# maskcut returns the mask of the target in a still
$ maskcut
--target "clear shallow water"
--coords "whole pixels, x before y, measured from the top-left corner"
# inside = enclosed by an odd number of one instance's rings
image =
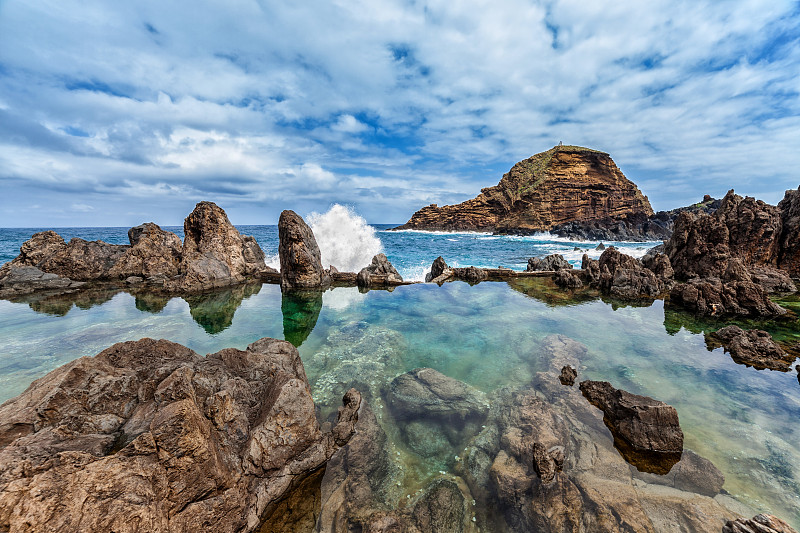
[[[0,302],[0,400],[19,394],[32,380],[79,356],[93,355],[113,343],[145,337],[165,338],[188,346],[201,354],[231,346],[241,348],[263,336],[292,339],[299,347],[322,419],[335,410],[345,390],[354,383],[369,397],[394,444],[393,454],[409,473],[403,482],[413,491],[427,478],[452,469],[452,461],[438,462],[419,457],[403,445],[382,400],[382,390],[397,374],[426,365],[487,392],[506,385],[519,386],[529,382],[535,372],[545,370],[529,363],[544,337],[557,332],[582,342],[590,349],[578,379],[603,379],[632,392],[652,396],[676,406],[686,438],[685,446],[712,460],[726,475],[725,489],[755,510],[773,512],[799,525],[800,429],[800,387],[795,373],[760,371],[738,365],[719,349],[709,353],[699,332],[707,326],[679,313],[665,312],[661,301],[645,307],[628,307],[588,297],[582,302],[552,289],[548,281],[527,279],[510,284],[496,283],[403,286],[391,292],[339,288],[304,298],[283,298],[277,285],[252,286],[191,298],[135,297],[126,293],[95,293],[74,301],[61,298],[28,303]],[[800,337],[792,324],[779,328],[783,339]]]

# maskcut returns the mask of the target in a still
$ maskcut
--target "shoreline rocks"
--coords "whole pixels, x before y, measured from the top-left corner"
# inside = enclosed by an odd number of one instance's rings
[[[358,286],[363,288],[384,287],[389,287],[403,284],[403,279],[387,258],[382,252],[373,257],[371,264],[359,271],[356,280]]]
[[[281,213],[278,224],[279,240],[279,253],[281,268],[281,290],[326,288],[331,284],[330,274],[322,267],[320,251],[312,231],[302,218],[293,211],[287,209]]]
[[[324,432],[320,428],[303,366],[296,349],[285,341],[265,338],[251,344],[246,350],[224,349],[205,358],[178,344],[148,339],[117,344],[92,357],[79,358],[36,381],[23,393],[0,407],[0,529],[18,531],[178,531],[198,530],[231,531],[257,531],[269,510],[312,472],[318,470],[353,433],[361,398],[356,391],[347,392],[335,426]]]
[[[725,352],[729,352],[735,362],[759,369],[769,369],[787,372],[791,370],[791,364],[795,361],[796,357],[785,352],[772,338],[768,332],[761,330],[750,330],[746,331],[735,325],[731,325],[705,335],[706,343],[709,350],[719,347],[723,347]]]

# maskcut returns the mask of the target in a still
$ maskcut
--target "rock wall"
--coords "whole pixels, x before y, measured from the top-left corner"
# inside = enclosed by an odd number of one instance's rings
[[[506,233],[545,231],[566,222],[618,218],[637,213],[652,215],[653,211],[646,196],[622,174],[608,154],[585,148],[570,146],[558,146],[515,164],[496,186],[483,189],[478,197],[456,205],[439,207],[435,204],[418,210],[406,224],[397,229],[452,230],[476,230]]]

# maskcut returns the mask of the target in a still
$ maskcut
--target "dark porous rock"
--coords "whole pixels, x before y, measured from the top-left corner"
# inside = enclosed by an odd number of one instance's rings
[[[180,274],[182,254],[182,244],[180,239],[176,234],[162,230],[159,226],[153,223],[148,223],[132,228],[127,232],[131,246],[124,252],[110,270],[110,275],[120,279],[134,276],[145,278],[159,277],[164,278],[173,278]]]
[[[36,233],[21,246],[19,256],[13,260],[13,263],[22,265],[33,266],[39,266],[48,258],[59,252],[66,247],[66,243],[62,237],[51,230]]]
[[[586,380],[580,383],[580,389],[586,399],[604,412],[604,421],[613,434],[623,456],[630,452],[626,458],[639,469],[664,474],[679,460],[683,449],[683,433],[680,427],[677,412],[673,407],[665,403],[645,396],[635,395],[623,390],[615,389],[610,383]]]
[[[722,533],[796,533],[798,532],[782,520],[772,515],[766,514],[759,514],[750,519],[739,519],[732,521],[728,521],[722,530]]]
[[[620,252],[615,247],[609,247],[603,253],[598,261],[599,279],[595,282],[604,293],[622,299],[656,298],[665,293],[672,285],[672,270],[669,263],[669,259],[663,254],[657,254],[648,259],[648,263],[656,270],[651,269],[636,259]],[[591,280],[596,277],[596,272],[589,272],[587,276]],[[590,270],[593,265],[586,265]]]
[[[453,481],[440,479],[433,482],[427,489],[425,493],[418,501],[414,507],[413,516],[416,527],[421,532],[462,533],[465,529],[465,523],[467,519],[466,506],[466,498],[457,484]]]
[[[552,254],[542,258],[529,258],[526,271],[558,271],[564,269],[572,269],[572,265],[567,261],[564,258],[561,254]]]
[[[762,288],[751,281],[741,280],[724,282],[716,277],[707,279],[693,279],[686,283],[677,284],[670,292],[668,302],[669,306],[683,308],[698,315],[709,316],[724,316],[728,315],[748,317],[775,317],[785,315],[787,311],[771,300]]]
[[[56,291],[61,292],[79,288],[86,283],[78,282],[50,273],[46,273],[33,266],[15,265],[9,263],[0,268],[0,297],[7,298],[29,294],[36,291]]]
[[[430,272],[427,273],[425,277],[425,282],[442,282],[452,275],[452,271],[441,255],[433,261]]]
[[[797,288],[789,275],[787,271],[781,270],[767,266],[751,267],[749,269],[750,279],[768,293],[793,293],[797,291]]]
[[[581,267],[584,272],[587,282],[591,285],[599,284],[601,277],[599,262],[598,260],[592,259],[586,253],[582,257],[582,263]]]
[[[0,406],[0,531],[113,531],[122,533],[144,531],[257,531],[270,510],[308,476],[322,467],[353,430],[360,401],[352,391],[331,433],[320,430],[304,369],[296,348],[284,341],[263,338],[244,350],[228,349],[203,357],[180,345],[162,340],[143,339],[114,345],[94,357],[81,357],[34,382],[24,393]]]
[[[478,268],[473,266],[465,268],[456,268],[452,269],[453,277],[471,284],[475,284],[484,281],[488,279],[488,274],[485,269]]]
[[[278,227],[279,235],[279,253],[281,269],[281,286],[282,290],[324,288],[330,285],[330,275],[324,269],[321,262],[321,255],[315,238],[312,231],[302,218],[293,211],[287,209],[280,214]]]
[[[559,378],[562,385],[569,386],[573,386],[577,377],[577,371],[573,367],[569,365],[565,365],[561,370]]]
[[[115,245],[100,241],[88,241],[78,238],[73,238],[65,246],[46,258],[37,266],[43,271],[78,281],[108,280],[114,277],[111,271],[116,262],[121,258],[129,247],[125,245]]]
[[[559,270],[554,277],[554,283],[558,286],[563,288],[574,289],[583,288],[583,283],[578,275],[568,270]]]
[[[399,285],[403,283],[403,279],[388,259],[382,252],[373,257],[371,264],[360,271],[357,276],[357,283],[359,287],[379,287]]]
[[[601,241],[595,248],[595,250],[600,251],[602,251],[606,249],[606,247]]]
[[[762,330],[750,330],[746,331],[735,325],[730,325],[715,332],[706,334],[706,344],[710,350],[722,346],[726,352],[730,352],[732,359],[738,363],[754,367],[758,369],[769,369],[787,372],[791,370],[791,365],[796,357],[787,353],[774,341],[769,333]]]
[[[779,246],[778,267],[788,272],[792,277],[800,278],[800,188],[793,190],[786,190],[784,199],[779,202],[778,207],[781,213],[782,229]]]
[[[212,202],[200,202],[184,222],[184,239],[182,251],[181,278],[169,288],[183,292],[194,292],[240,284],[250,279],[256,279],[271,268],[266,266],[263,252],[253,237],[241,235],[237,229],[231,224],[225,212]]]

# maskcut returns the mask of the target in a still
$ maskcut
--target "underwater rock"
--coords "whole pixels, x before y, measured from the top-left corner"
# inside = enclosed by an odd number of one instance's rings
[[[169,289],[184,292],[194,292],[240,284],[249,279],[257,280],[265,272],[273,270],[265,265],[263,252],[252,236],[242,236],[230,222],[225,212],[214,203],[205,201],[197,204],[194,210],[184,221],[184,240],[182,249],[181,276],[177,282],[168,285]]]
[[[760,369],[769,369],[788,372],[796,357],[785,352],[772,338],[768,332],[761,330],[750,330],[746,331],[735,325],[731,325],[705,335],[706,344],[709,350],[722,346],[726,352],[730,353],[732,358],[735,362]]]
[[[205,531],[257,531],[265,514],[304,478],[325,464],[357,423],[358,393],[351,392],[332,432],[321,431],[298,350],[285,341],[265,338],[250,344],[246,350],[228,349],[203,357],[176,343],[146,339],[116,344],[93,357],[81,357],[34,382],[24,393],[0,406],[0,529],[16,531]]]
[[[614,388],[610,383],[586,380],[580,383],[580,390],[588,401],[604,412],[604,420],[616,439],[628,446],[633,454],[642,454],[641,462],[646,462],[647,457],[653,454],[652,460],[663,461],[666,471],[657,473],[666,473],[678,461],[683,450],[683,433],[680,427],[677,412],[672,406],[649,397],[632,394],[626,391]],[[635,466],[639,466],[640,459],[634,455],[630,462]],[[624,454],[627,450],[623,447],[620,451]]]
[[[577,371],[571,365],[566,365],[562,367],[559,379],[562,385],[569,386],[573,386],[576,378],[577,378]]]
[[[299,347],[308,337],[316,325],[323,302],[322,290],[292,290],[290,291],[282,291],[281,300],[281,310],[282,314],[284,339]]]
[[[425,418],[438,418],[462,420],[485,414],[487,408],[484,393],[462,382],[444,375],[431,368],[420,368],[408,372],[397,377],[391,382],[387,396],[388,403],[397,417],[404,419]]]
[[[643,472],[631,465],[631,473],[634,478],[642,480],[650,484],[661,485],[671,487],[688,492],[691,492],[713,497],[721,492],[725,479],[721,471],[710,461],[690,450],[685,448],[680,459],[667,474],[661,475]]]
[[[359,287],[379,287],[399,285],[403,283],[403,279],[388,259],[382,252],[373,257],[371,264],[360,271],[357,276],[357,283]]]
[[[782,520],[772,515],[766,514],[759,514],[750,519],[738,519],[734,521],[728,521],[722,530],[722,533],[798,533],[792,527]]]
[[[154,223],[146,223],[129,229],[128,235],[131,246],[123,253],[110,270],[110,276],[121,279],[135,276],[146,278],[159,277],[163,279],[173,278],[180,274],[182,251],[182,244],[180,238],[175,234],[164,230]]]
[[[0,270],[0,298],[11,298],[28,294],[38,291],[57,291],[61,292],[82,287],[86,283],[71,280],[52,273],[46,273],[33,266],[13,265],[9,263]]]
[[[567,261],[564,258],[561,254],[552,254],[542,258],[535,257],[528,259],[526,271],[559,271],[563,269],[573,269],[572,265]]]
[[[328,272],[324,270],[318,245],[312,231],[302,218],[293,211],[286,210],[281,213],[278,226],[279,236],[279,253],[281,269],[281,286],[282,290],[301,289],[324,288],[330,285],[331,280]]]

